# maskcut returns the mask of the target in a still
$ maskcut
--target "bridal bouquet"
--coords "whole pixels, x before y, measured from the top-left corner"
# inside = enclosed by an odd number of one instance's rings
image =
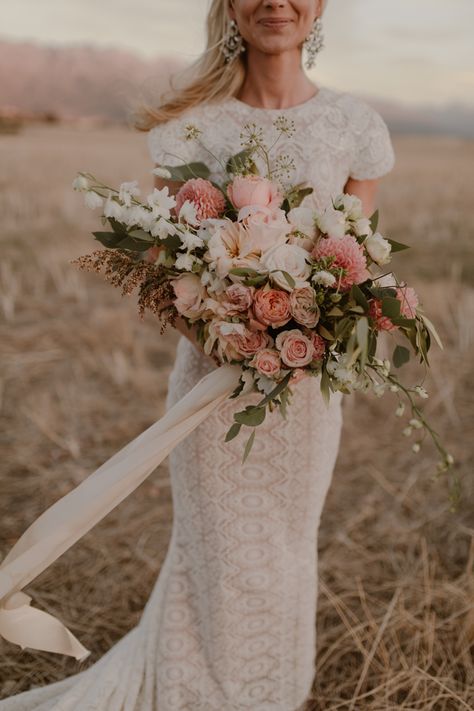
[[[268,409],[278,407],[284,417],[293,385],[305,376],[319,377],[322,394],[327,402],[332,392],[372,391],[379,397],[387,390],[398,394],[399,404],[395,415],[402,417],[409,406],[404,435],[419,434],[411,448],[417,453],[426,434],[430,435],[440,455],[438,472],[449,469],[454,461],[424,417],[418,400],[429,397],[422,384],[411,387],[401,383],[396,371],[414,355],[426,367],[432,337],[442,346],[435,328],[425,314],[413,288],[398,279],[391,271],[382,273],[394,253],[407,247],[377,232],[378,210],[369,218],[364,216],[359,198],[346,194],[336,195],[324,211],[300,205],[305,197],[313,192],[313,187],[284,181],[294,166],[287,155],[279,155],[271,166],[269,150],[256,123],[246,123],[242,132],[242,150],[222,165],[225,180],[220,184],[211,180],[208,166],[201,162],[156,168],[153,172],[160,177],[182,183],[175,197],[164,186],[141,199],[137,181],[122,184],[117,190],[107,186],[88,173],[79,173],[73,187],[84,194],[87,206],[101,209],[105,230],[92,233],[105,248],[73,260],[79,267],[104,272],[108,280],[128,295],[137,287],[140,316],[147,308],[160,316],[163,328],[181,318],[194,332],[204,351],[219,364],[238,364],[241,368],[239,384],[230,397],[253,391],[261,392],[261,400],[236,412],[226,440],[236,437],[244,426],[252,429],[244,450],[244,461],[250,452],[257,426],[263,422]],[[377,358],[377,341],[382,332],[394,340],[392,360]],[[280,115],[273,124],[279,136],[294,133],[293,123]],[[200,141],[198,128],[191,124],[186,127],[186,139]],[[254,159],[259,154],[267,167],[266,175],[260,175]]]

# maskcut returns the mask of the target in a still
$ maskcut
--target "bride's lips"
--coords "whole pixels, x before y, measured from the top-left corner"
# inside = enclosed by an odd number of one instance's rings
[[[276,28],[283,27],[291,23],[292,21],[291,19],[283,18],[277,18],[279,19],[273,18],[275,19],[263,19],[257,22],[267,27]]]

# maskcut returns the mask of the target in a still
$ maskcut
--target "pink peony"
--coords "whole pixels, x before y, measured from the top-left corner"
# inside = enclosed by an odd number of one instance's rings
[[[414,318],[416,315],[416,308],[419,303],[418,297],[415,291],[412,287],[407,287],[403,287],[397,288],[397,297],[401,303],[401,315],[407,318]]]
[[[256,318],[263,324],[277,328],[286,324],[291,319],[290,304],[290,300],[288,294],[284,291],[273,289],[262,289],[255,291],[253,308]]]
[[[277,208],[281,205],[283,198],[276,184],[261,176],[252,175],[246,176],[236,176],[227,188],[227,194],[230,200],[236,209],[252,205],[256,205],[264,207]]]
[[[343,269],[344,271],[340,281],[340,290],[347,291],[354,284],[362,283],[370,277],[367,267],[366,259],[363,248],[352,235],[347,235],[343,238],[335,237],[321,238],[312,252],[312,256],[316,260],[326,257],[335,257],[330,270],[336,270]],[[339,278],[336,273],[337,283],[339,283]]]
[[[249,364],[257,370],[261,374],[271,378],[275,378],[280,374],[281,364],[279,353],[275,349],[267,348],[263,348],[257,352]]]
[[[210,181],[200,178],[188,179],[176,194],[176,213],[178,214],[185,201],[188,200],[193,203],[196,208],[196,216],[199,221],[209,218],[218,218],[223,212],[225,208],[225,198],[221,191],[213,185]]]
[[[306,366],[313,360],[314,354],[314,347],[311,340],[307,337],[298,329],[281,332],[276,338],[275,345],[280,351],[280,355],[283,362],[288,366],[292,368],[298,368]]]
[[[300,324],[311,328],[315,327],[319,320],[320,312],[316,302],[316,293],[312,287],[295,288],[290,295],[290,308],[293,318]]]
[[[256,331],[252,331],[245,329],[243,335],[236,333],[232,334],[227,337],[227,341],[238,354],[247,358],[248,358],[254,355],[260,350],[266,347],[269,341],[269,336],[266,332],[258,330]]]

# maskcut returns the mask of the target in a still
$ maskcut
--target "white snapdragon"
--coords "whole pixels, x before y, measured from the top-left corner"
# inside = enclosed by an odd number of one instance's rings
[[[175,264],[177,269],[191,272],[193,270],[193,266],[195,262],[195,257],[188,253],[180,253],[176,258]]]
[[[161,217],[169,219],[171,214],[170,209],[176,206],[176,201],[174,197],[169,195],[169,190],[168,186],[166,186],[159,191],[156,187],[147,199],[148,204],[152,209],[154,218]]]
[[[119,200],[127,207],[131,206],[132,202],[132,198],[139,196],[140,192],[137,181],[133,181],[129,182],[125,182],[120,185],[119,192]]]
[[[180,231],[174,224],[161,217],[156,220],[152,214],[152,223],[150,228],[150,232],[153,237],[157,237],[161,239],[164,239],[170,235],[178,234]]]
[[[375,262],[379,265],[384,265],[391,261],[391,244],[379,233],[377,232],[372,235],[370,235],[365,239],[364,244],[368,253],[373,260]]]
[[[179,211],[179,221],[183,220],[187,223],[196,226],[200,223],[197,217],[197,212],[196,207],[192,201],[185,200]]]
[[[325,270],[320,270],[322,271],[315,272],[312,278],[312,283],[319,284],[326,287],[332,287],[337,281],[335,276],[329,272]]]
[[[123,212],[124,208],[117,201],[113,199],[110,193],[105,203],[104,210],[104,216],[108,218],[112,218],[121,221],[123,216]]]
[[[166,179],[171,179],[171,173],[168,169],[160,167],[156,167],[150,172],[154,175],[161,178]]]
[[[99,207],[102,207],[103,203],[103,198],[92,191],[88,191],[84,193],[84,200],[87,207],[91,209],[95,209]]]
[[[78,175],[73,181],[72,186],[75,191],[84,192],[89,190],[90,188],[90,184],[88,180],[82,175]]]
[[[188,251],[204,246],[204,242],[201,237],[200,237],[191,231],[187,230],[180,234],[180,238],[183,244]]]

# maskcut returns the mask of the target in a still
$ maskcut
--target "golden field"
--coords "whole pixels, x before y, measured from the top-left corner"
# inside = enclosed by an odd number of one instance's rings
[[[309,711],[474,710],[474,504],[472,477],[474,294],[474,211],[472,205],[472,172],[474,143],[452,138],[394,135],[397,166],[379,185],[380,231],[413,247],[394,259],[394,269],[417,289],[427,312],[437,325],[445,345],[444,351],[433,345],[425,411],[455,458],[463,493],[457,511],[450,511],[446,479],[432,480],[438,458],[428,439],[417,456],[401,432],[404,423],[394,416],[396,398],[359,395],[345,399],[345,423],[339,459],[321,522],[319,545],[319,591],[317,672]],[[21,134],[0,136],[0,300],[1,486],[0,555],[4,556],[16,539],[39,514],[161,415],[177,336],[172,331],[160,337],[158,322],[150,315],[140,322],[133,297],[123,298],[97,275],[80,272],[69,260],[96,247],[89,232],[97,226],[97,216],[83,207],[81,198],[70,189],[76,170],[88,170],[110,184],[137,178],[145,189],[152,181],[145,137],[119,128],[81,130],[60,126],[31,127]],[[93,663],[137,622],[166,554],[172,519],[172,499],[166,466],[162,466],[124,502],[26,589],[35,605],[58,616],[93,654],[84,662],[1,643],[0,698],[68,676]],[[414,365],[405,367],[405,382],[418,382],[421,370]]]

